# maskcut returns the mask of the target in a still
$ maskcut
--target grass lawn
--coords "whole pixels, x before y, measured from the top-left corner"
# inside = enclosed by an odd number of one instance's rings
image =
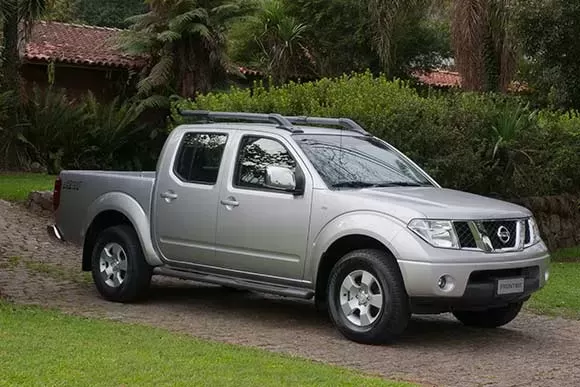
[[[564,262],[580,262],[580,246],[568,248],[561,249],[556,251],[551,254],[553,261]]]
[[[15,201],[25,200],[30,192],[36,190],[49,190],[53,189],[55,178],[55,176],[42,174],[24,173],[0,173],[0,199]]]
[[[198,340],[186,335],[175,334],[159,329],[115,322],[81,318],[43,309],[17,306],[0,302],[0,361],[2,365],[0,385],[91,385],[116,386],[141,385],[226,386],[272,386],[289,385],[337,386],[341,385],[390,386],[409,386],[409,384],[393,382],[360,374],[353,371],[254,349]]]
[[[580,319],[580,245],[579,247],[569,248],[559,250],[552,253],[552,262],[550,268],[550,278],[545,288],[534,294],[527,304],[527,309],[536,313]]]

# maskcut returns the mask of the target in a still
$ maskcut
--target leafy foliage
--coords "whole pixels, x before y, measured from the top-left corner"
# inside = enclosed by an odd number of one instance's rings
[[[107,103],[98,102],[90,93],[80,100],[73,100],[62,90],[35,87],[30,97],[22,107],[22,115],[19,123],[8,131],[13,137],[2,144],[0,165],[11,167],[22,167],[36,161],[47,168],[49,173],[57,173],[62,169],[117,169],[154,168],[159,149],[164,139],[159,133],[144,122],[141,104],[121,101],[117,98]],[[0,113],[4,105],[5,100],[0,100]],[[9,164],[15,160],[16,153],[17,165]]]
[[[147,7],[143,0],[75,0],[76,16],[86,24],[109,27],[125,28],[129,26],[126,19],[134,15],[146,12]]]
[[[231,45],[234,56],[253,68],[259,69],[272,77],[275,83],[279,84],[283,83],[293,76],[311,73],[311,49],[306,45],[305,34],[311,26],[300,22],[289,13],[283,0],[263,0],[258,3],[256,14],[244,19],[243,23],[238,23],[237,28],[230,35],[235,43]]]
[[[127,18],[134,15],[146,12],[147,7],[143,0],[52,0],[49,5],[47,11],[43,16],[43,19],[63,22],[69,22],[106,27],[124,28],[128,27]]]
[[[229,65],[226,54],[226,31],[228,24],[247,13],[247,5],[241,0],[210,0],[203,2],[195,0],[146,0],[150,8],[149,12],[129,18],[131,29],[122,35],[120,46],[130,54],[147,55],[151,58],[150,65],[146,68],[138,85],[138,91],[141,98],[153,95],[168,95],[174,93],[187,97],[193,97],[199,92],[207,92],[217,80],[225,75]]]
[[[264,0],[259,2],[258,13],[252,18],[246,19],[232,28],[230,45],[233,59],[241,63],[259,68],[275,79],[280,77],[265,64],[273,63],[266,58],[276,58],[275,53],[283,53],[283,64],[296,74],[305,77],[337,76],[352,71],[363,71],[370,68],[374,73],[384,71],[391,75],[405,75],[410,68],[425,68],[438,65],[450,53],[448,32],[443,21],[434,16],[435,0],[400,0],[396,2],[345,0]]]
[[[175,121],[181,122],[176,112],[177,107],[221,111],[272,112],[290,115],[348,117],[356,120],[375,135],[384,139],[403,151],[425,169],[444,186],[478,193],[510,198],[514,197],[567,192],[580,193],[580,116],[573,114],[561,115],[557,113],[542,112],[534,113],[516,99],[500,95],[468,93],[435,95],[428,97],[421,96],[405,82],[397,80],[390,82],[385,76],[375,77],[368,72],[302,84],[293,83],[267,89],[257,84],[252,90],[233,88],[228,93],[212,93],[198,97],[195,101],[181,100],[174,104]]]
[[[514,19],[523,51],[527,58],[523,64],[522,75],[535,91],[535,99],[542,104],[548,104],[556,107],[569,108],[580,108],[580,42],[578,38],[580,34],[580,3],[576,1],[560,0],[543,1],[539,0],[517,0],[516,15]]]

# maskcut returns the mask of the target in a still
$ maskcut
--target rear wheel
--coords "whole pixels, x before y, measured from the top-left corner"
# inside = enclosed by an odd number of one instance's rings
[[[338,261],[332,270],[330,276],[327,301],[330,316],[339,331],[346,337],[356,342],[368,344],[378,344],[390,342],[396,338],[406,329],[410,316],[409,302],[397,263],[388,253],[378,250],[357,250],[346,255]]]
[[[469,326],[485,328],[496,328],[507,324],[516,318],[520,311],[523,305],[523,302],[518,302],[509,304],[503,307],[493,308],[481,311],[454,311],[453,313],[455,317],[465,325]]]
[[[132,227],[125,225],[119,225],[107,229],[99,234],[92,253],[92,276],[97,289],[105,299],[116,302],[133,302],[145,297],[151,281],[152,269],[146,262],[136,233]]]

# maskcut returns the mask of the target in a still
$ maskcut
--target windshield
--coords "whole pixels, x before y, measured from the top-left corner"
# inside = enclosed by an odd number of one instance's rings
[[[305,153],[327,185],[333,188],[354,188],[377,187],[406,186],[432,186],[426,176],[391,149],[384,143],[373,137],[368,137],[333,135],[313,135],[302,134],[293,136],[297,143]]]

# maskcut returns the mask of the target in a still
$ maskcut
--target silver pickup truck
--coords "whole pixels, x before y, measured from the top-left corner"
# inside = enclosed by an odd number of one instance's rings
[[[491,328],[506,324],[516,317],[525,301],[548,281],[550,256],[530,211],[514,204],[443,188],[396,148],[369,134],[351,119],[338,119],[257,114],[189,111],[181,113],[193,122],[173,129],[160,155],[156,172],[63,171],[55,182],[56,224],[48,227],[51,236],[83,246],[82,269],[91,272],[97,289],[104,298],[117,302],[132,302],[146,296],[152,275],[156,274],[297,298],[314,299],[317,307],[327,311],[338,330],[347,338],[362,343],[389,343],[404,331],[412,313],[427,314],[450,312],[465,325]]]

